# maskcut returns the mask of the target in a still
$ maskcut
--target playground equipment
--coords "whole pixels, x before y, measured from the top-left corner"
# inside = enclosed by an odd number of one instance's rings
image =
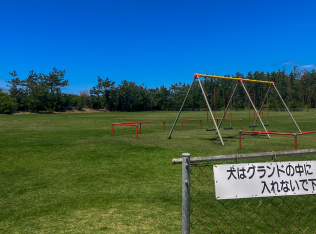
[[[233,102],[231,100],[230,105],[230,118],[225,118],[225,114],[223,120],[225,121],[225,125],[224,130],[228,130],[233,129],[232,126],[232,121],[234,120],[238,120],[240,119],[232,119],[232,104]],[[217,127],[218,125],[218,120],[220,119],[215,117],[216,109],[216,89],[214,84],[214,94],[213,98],[214,108],[214,117],[217,121]],[[216,128],[209,129],[209,124],[208,120],[213,120],[208,118],[208,107],[206,103],[207,122],[207,126],[206,131],[216,131]],[[223,86],[223,108],[225,111],[225,91]],[[226,125],[226,120],[228,121],[229,119],[230,123],[230,125],[228,128]],[[207,96],[206,82],[206,78],[205,81],[205,95]],[[230,97],[232,97],[232,88],[231,86],[230,93]],[[241,119],[239,120],[241,121]],[[186,121],[185,119],[184,121]],[[226,111],[227,113],[227,110]]]
[[[138,125],[136,124],[139,124],[140,130],[139,128],[139,132],[141,132],[141,128],[142,124],[147,123],[155,123],[162,122],[163,124],[163,131],[165,131],[165,121],[143,121],[141,122],[131,122],[117,123],[113,123],[112,126],[112,136],[114,133],[114,127],[115,125],[128,126],[136,126],[136,137],[138,137]]]
[[[138,136],[138,128],[137,124],[127,123],[113,123],[112,126],[112,136],[114,133],[114,127],[115,125],[126,126],[135,126],[136,128],[136,139]]]
[[[172,133],[180,115],[185,103],[194,83],[196,79],[197,80],[201,89],[203,95],[206,101],[207,109],[210,113],[212,118],[211,118],[215,127],[217,134],[223,146],[224,144],[219,129],[221,125],[230,104],[234,95],[238,85],[242,86],[248,98],[249,102],[249,107],[251,103],[254,110],[255,116],[257,116],[252,127],[254,128],[258,119],[266,133],[267,137],[270,138],[270,137],[265,125],[261,119],[260,114],[263,108],[263,104],[265,100],[263,101],[261,106],[259,112],[257,110],[243,82],[251,82],[265,84],[269,85],[267,92],[266,97],[267,98],[271,87],[273,87],[281,100],[286,109],[296,126],[299,132],[302,133],[294,118],[290,112],[283,99],[277,89],[274,83],[270,81],[256,80],[241,78],[237,78],[220,76],[201,74],[195,73],[193,80],[185,97],[178,114],[173,125],[169,134],[168,139],[172,139],[171,138]],[[207,99],[205,90],[204,90],[201,82],[200,77],[217,79],[230,80],[237,82],[230,97],[230,99],[225,109],[224,113],[218,126],[217,125],[208,101]],[[214,100],[215,98],[215,88],[214,90]],[[215,104],[215,99],[214,102]],[[215,107],[214,110],[215,112]]]
[[[240,130],[239,133],[239,148],[241,148],[241,134],[244,133],[262,134],[266,134],[283,135],[287,135],[294,136],[295,142],[295,150],[297,150],[297,138],[299,135],[303,135],[312,133],[316,133],[316,131],[303,132],[297,133],[289,133],[273,132],[269,132],[253,131],[246,131]]]
[[[183,120],[182,121],[182,129],[183,131],[184,122],[191,121],[200,121],[200,128],[202,128],[202,121],[204,120],[208,120],[206,121],[211,120],[213,119],[185,119]],[[240,129],[242,129],[242,119],[223,119],[225,120],[236,121],[240,121]],[[218,120],[221,120],[221,118],[215,118],[217,122],[217,126],[218,124]],[[213,129],[206,129],[210,131],[211,130]]]

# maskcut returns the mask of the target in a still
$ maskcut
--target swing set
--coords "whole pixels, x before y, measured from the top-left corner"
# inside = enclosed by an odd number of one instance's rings
[[[224,130],[228,130],[233,129],[231,123],[232,125],[232,121],[236,120],[240,120],[241,126],[241,130],[242,128],[242,119],[232,119],[232,106],[233,102],[232,95],[232,87],[230,90],[230,96],[231,100],[230,105],[230,118],[224,118],[226,117],[226,113],[229,107],[229,103],[226,108],[225,110],[225,92],[224,87],[223,85],[223,107],[224,113],[223,118],[216,118],[215,116],[216,114],[216,89],[214,84],[214,94],[213,98],[214,106],[214,117],[217,121],[217,126],[221,126],[223,119],[225,125]],[[206,131],[216,131],[216,128],[209,129],[208,126],[208,121],[207,122],[207,127]],[[230,121],[230,125],[228,128],[226,125],[226,120],[228,120]],[[206,91],[206,76],[205,79],[205,93],[207,96]],[[207,116],[208,116],[208,107],[206,104],[206,108]],[[220,125],[218,124],[218,120],[220,119],[221,120]],[[208,119],[208,117],[206,118]]]
[[[269,134],[266,128],[268,126],[268,94],[272,86],[273,87],[286,109],[296,126],[299,132],[302,133],[294,118],[290,112],[274,83],[270,81],[256,80],[241,78],[228,77],[212,75],[202,74],[195,73],[193,80],[185,97],[178,114],[173,125],[169,134],[168,139],[170,139],[175,126],[178,120],[185,103],[195,81],[197,80],[201,89],[203,95],[206,102],[207,116],[207,121],[209,120],[208,113],[212,114],[211,115],[211,119],[209,119],[213,121],[213,129],[209,129],[209,131],[216,131],[221,142],[223,146],[224,144],[219,129],[224,119],[225,121],[225,127],[227,130],[225,115],[230,105],[231,109],[231,115],[230,122],[232,119],[232,100],[238,86],[242,86],[246,94],[248,99],[248,103],[250,128],[254,129],[258,120],[259,120],[268,138],[270,138]],[[229,101],[225,109],[225,105],[224,88],[223,89],[223,99],[224,113],[221,119],[219,124],[216,123],[215,112],[216,112],[215,99],[215,85],[214,88],[214,116],[206,95],[206,84],[204,90],[201,82],[200,77],[215,79],[229,80],[237,82],[231,92]],[[261,92],[261,103],[260,108],[258,112],[255,106],[255,91],[254,94],[254,100],[253,102],[249,94],[249,85],[247,90],[243,82],[251,82],[256,83],[265,84],[269,85],[264,99],[262,102],[262,89]],[[267,121],[265,125],[260,115],[263,110],[263,105],[267,99]],[[254,122],[252,126],[251,123],[250,104],[254,111]],[[231,121],[229,129],[231,129]]]
[[[224,130],[228,130],[233,129],[232,126],[232,121],[240,121],[240,129],[242,129],[242,119],[233,119],[232,116],[232,106],[233,102],[231,102],[230,109],[231,113],[230,114],[230,118],[225,118],[225,115],[223,119],[224,120],[225,124]],[[202,128],[202,121],[205,120],[207,121],[207,126],[206,131],[215,131],[217,130],[213,127],[212,129],[209,129],[209,120],[213,120],[208,117],[208,107],[206,103],[206,114],[207,118],[205,119],[183,119],[182,122],[182,131],[184,127],[184,122],[193,121],[200,121],[200,128]],[[217,118],[215,117],[216,111],[216,104],[215,100],[216,94],[216,89],[214,84],[214,116],[216,120],[217,124],[218,127],[219,123],[219,119],[220,120],[223,118]],[[225,99],[224,86],[223,89],[223,109],[225,109]],[[205,81],[205,94],[207,97],[207,91],[206,78]],[[226,126],[226,120],[231,122],[229,127]],[[232,94],[232,90],[230,90],[230,97]]]

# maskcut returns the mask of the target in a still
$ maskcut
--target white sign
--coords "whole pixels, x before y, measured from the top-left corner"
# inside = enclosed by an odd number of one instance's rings
[[[227,199],[248,198],[261,197],[280,196],[297,195],[316,194],[316,161],[293,161],[289,162],[274,162],[260,163],[238,164],[213,165],[216,199]]]

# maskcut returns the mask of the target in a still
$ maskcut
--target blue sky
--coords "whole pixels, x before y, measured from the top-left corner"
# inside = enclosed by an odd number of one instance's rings
[[[238,71],[246,75],[248,71],[276,71],[284,67],[290,72],[295,64],[301,68],[311,69],[316,67],[316,19],[315,15],[316,1],[241,1],[211,1],[135,0],[131,1],[115,0],[102,1],[88,0],[75,0],[51,1],[46,0],[10,1],[0,0],[0,87],[5,87],[5,80],[11,79],[8,72],[16,70],[21,79],[26,78],[30,70],[40,73],[49,73],[53,67],[66,71],[65,78],[69,80],[69,86],[63,92],[76,93],[82,90],[89,89],[97,83],[97,77],[108,78],[118,84],[125,79],[147,87],[168,86],[177,82],[191,82],[194,73],[203,73],[221,75],[232,75]]]

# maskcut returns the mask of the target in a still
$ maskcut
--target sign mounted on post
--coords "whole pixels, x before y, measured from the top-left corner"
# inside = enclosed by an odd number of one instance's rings
[[[297,195],[316,194],[316,161],[293,161],[289,162],[274,162],[260,163],[238,164],[233,164],[213,165],[216,199],[226,199],[249,198],[259,197],[282,196]]]

